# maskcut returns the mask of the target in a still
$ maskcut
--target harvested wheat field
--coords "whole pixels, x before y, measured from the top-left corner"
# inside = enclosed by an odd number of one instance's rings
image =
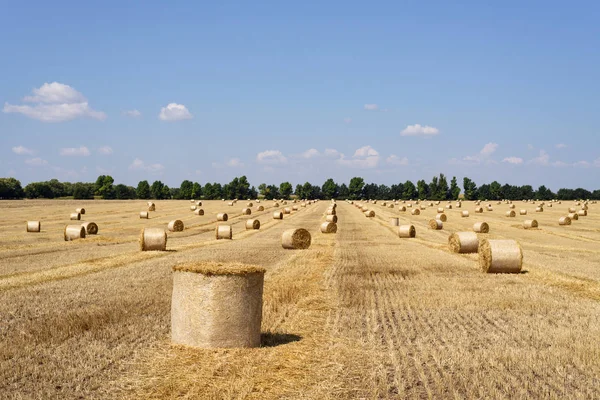
[[[247,215],[221,201],[203,201],[204,216],[194,215],[188,201],[155,201],[156,211],[149,211],[149,219],[139,219],[139,212],[149,210],[145,201],[31,201],[0,201],[0,397],[9,399],[42,398],[162,399],[175,398],[323,399],[392,398],[600,398],[600,206],[590,205],[587,215],[569,225],[559,225],[559,219],[568,214],[568,204],[557,205],[535,214],[537,229],[523,229],[526,215],[507,218],[505,204],[476,215],[474,202],[462,202],[462,208],[447,209],[443,230],[428,229],[437,212],[432,206],[414,215],[378,204],[368,204],[376,215],[369,219],[353,204],[337,201],[337,234],[321,233],[329,201],[315,202],[274,220],[275,202],[263,201],[264,210]],[[237,349],[199,349],[171,345],[171,301],[174,265],[204,261],[253,264],[265,269],[263,298],[261,347]],[[448,237],[455,232],[473,232],[473,223],[487,221],[491,231],[478,238],[516,240],[523,250],[523,266],[519,274],[482,273],[477,254],[456,254],[448,247]],[[74,241],[64,241],[63,232],[73,209],[85,207],[80,223],[95,221],[99,232]],[[166,251],[140,251],[138,239],[142,228],[164,228],[168,238]],[[284,230],[305,228],[313,238],[308,249],[288,250],[280,245]],[[216,214],[227,212],[233,240],[215,240]],[[415,225],[416,238],[399,239],[397,226],[389,226],[391,217],[399,218],[399,225]],[[27,232],[27,220],[41,221],[41,232]],[[176,219],[183,222],[183,231],[169,232],[168,223]],[[517,208],[534,215],[536,205],[517,202]],[[260,229],[245,229],[248,218],[260,221]],[[471,211],[470,218],[462,218],[463,210]]]

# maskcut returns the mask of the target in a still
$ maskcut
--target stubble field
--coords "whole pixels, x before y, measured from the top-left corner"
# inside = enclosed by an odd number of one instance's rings
[[[437,206],[429,207],[418,216],[374,204],[375,218],[367,218],[354,206],[338,200],[338,234],[323,234],[318,230],[329,202],[317,202],[279,220],[272,220],[273,201],[261,201],[266,211],[241,216],[244,200],[231,207],[220,201],[204,201],[205,216],[195,216],[189,209],[190,201],[157,201],[149,220],[139,219],[139,212],[146,209],[146,201],[2,201],[0,205],[0,397],[9,399],[48,398],[252,398],[256,399],[437,398],[600,398],[600,206],[591,204],[588,216],[561,227],[557,222],[573,204],[567,201],[535,214],[535,205],[516,202],[517,218],[506,218],[507,204],[493,205],[494,210],[475,215],[473,202],[463,202],[461,209],[446,210],[448,220],[441,231],[428,230],[427,222],[435,216]],[[173,264],[201,260],[245,262],[266,267],[263,310],[263,347],[252,349],[202,350],[170,345],[170,310]],[[477,220],[489,222],[490,232],[479,237],[517,239],[524,249],[523,273],[510,275],[481,273],[476,254],[459,255],[449,252],[447,242],[450,232],[470,231]],[[141,252],[137,241],[141,227],[165,227],[174,218],[183,220],[186,230],[168,234],[167,252]],[[71,242],[63,241],[63,229],[76,207],[87,209],[81,220],[97,222],[99,234]],[[283,230],[298,227],[308,228],[314,241],[308,250],[283,250],[280,243]],[[228,212],[234,240],[215,240],[216,213]],[[416,226],[416,239],[400,239],[388,221],[391,216]],[[26,220],[41,220],[42,233],[25,233]],[[244,221],[256,217],[262,222],[259,231],[245,231]],[[524,219],[537,219],[540,229],[525,230],[521,226]],[[460,218],[461,210],[470,210],[470,218]],[[517,215],[520,208],[528,209],[528,216]]]

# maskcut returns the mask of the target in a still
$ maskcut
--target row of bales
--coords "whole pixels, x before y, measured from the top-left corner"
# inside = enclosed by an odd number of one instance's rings
[[[63,233],[64,240],[67,241],[84,238],[88,235],[96,235],[98,232],[98,226],[95,222],[89,221],[78,224],[69,224],[65,226]],[[31,233],[41,233],[41,221],[35,219],[35,221],[26,221],[26,232]],[[81,221],[83,215],[87,214],[85,208],[77,208],[74,212],[69,215],[69,220],[74,221]]]

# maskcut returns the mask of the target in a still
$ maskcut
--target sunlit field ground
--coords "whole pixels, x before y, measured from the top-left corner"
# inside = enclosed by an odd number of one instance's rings
[[[558,220],[574,202],[563,202],[536,214],[534,205],[515,201],[517,218],[505,217],[509,205],[492,203],[494,210],[475,215],[472,201],[447,211],[448,219],[441,231],[430,230],[426,222],[435,217],[437,206],[429,207],[416,216],[377,204],[368,206],[376,212],[375,218],[367,218],[353,205],[338,200],[338,234],[322,234],[319,230],[328,201],[318,202],[275,221],[273,201],[261,201],[266,210],[242,216],[243,200],[232,207],[221,201],[203,201],[204,217],[192,214],[189,201],[157,201],[149,220],[139,219],[139,212],[146,209],[146,201],[2,201],[0,205],[0,397],[11,399],[36,398],[309,398],[314,399],[341,398],[600,398],[600,206],[590,205],[589,215],[568,226],[558,226]],[[253,349],[209,350],[170,346],[170,308],[173,264],[204,260],[245,262],[266,267],[263,314],[263,347]],[[523,273],[504,276],[480,272],[476,254],[461,255],[450,252],[447,244],[449,233],[470,230],[476,221],[488,221],[491,232],[480,237],[518,240],[524,249]],[[182,219],[185,231],[168,234],[167,252],[140,252],[138,242],[141,227],[165,227],[172,219]],[[81,220],[97,222],[99,234],[71,242],[63,241],[63,229],[76,207],[87,209]],[[314,241],[308,250],[283,250],[280,243],[283,230],[298,227],[308,228]],[[216,213],[228,212],[234,240],[215,240]],[[417,228],[416,239],[400,239],[387,220],[393,216]],[[42,233],[26,233],[26,220],[41,220]],[[258,218],[262,225],[259,231],[246,231],[244,223],[247,218]],[[524,219],[537,219],[540,229],[523,230]],[[470,218],[461,218],[460,211],[470,210]],[[521,208],[528,209],[528,216],[517,215]]]

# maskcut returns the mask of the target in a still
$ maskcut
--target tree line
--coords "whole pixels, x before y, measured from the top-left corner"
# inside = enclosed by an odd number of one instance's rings
[[[293,194],[298,198],[323,199],[378,199],[401,199],[456,200],[461,196],[466,200],[496,200],[507,199],[512,200],[531,199],[548,200],[555,199],[564,200],[587,199],[600,200],[600,190],[591,191],[581,188],[573,189],[561,188],[555,193],[543,185],[535,189],[530,185],[518,186],[500,183],[496,181],[478,187],[474,181],[466,176],[463,180],[461,188],[456,177],[452,177],[449,184],[445,174],[439,174],[430,181],[420,180],[415,184],[409,180],[389,186],[383,184],[367,183],[360,177],[354,177],[347,183],[338,184],[332,178],[328,179],[320,186],[308,182],[294,186],[289,182],[283,182],[279,185],[261,183],[257,189],[249,183],[246,176],[237,177],[227,184],[211,183],[202,184],[185,179],[178,188],[171,188],[158,179],[151,184],[146,180],[140,181],[136,187],[114,183],[114,179],[108,175],[100,175],[95,183],[79,182],[61,182],[56,179],[48,181],[28,183],[23,189],[20,182],[14,178],[0,178],[0,199],[44,198],[48,199],[63,198],[86,199],[202,199],[211,200],[240,198],[289,199]]]

